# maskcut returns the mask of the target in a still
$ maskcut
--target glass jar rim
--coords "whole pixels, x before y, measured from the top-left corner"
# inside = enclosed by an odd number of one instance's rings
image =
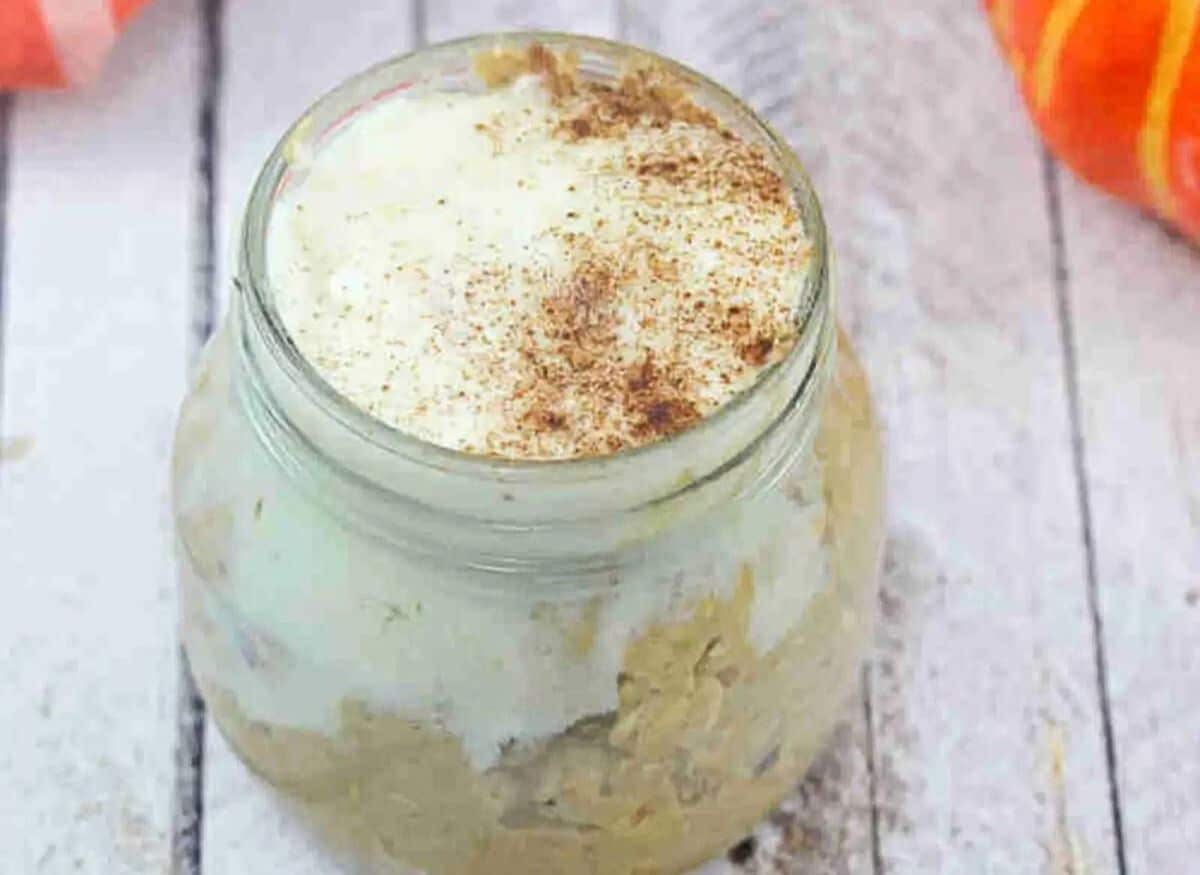
[[[582,485],[612,478],[615,469],[652,470],[663,459],[692,452],[716,431],[743,416],[748,405],[774,385],[785,389],[789,400],[759,431],[764,433],[787,414],[818,367],[817,357],[827,346],[818,336],[832,333],[827,233],[817,194],[793,150],[761,117],[728,89],[684,65],[641,48],[612,40],[559,32],[511,31],[482,34],[426,46],[381,62],[348,79],[316,99],[284,133],[265,162],[252,187],[237,243],[237,269],[235,280],[245,321],[250,324],[283,374],[303,390],[304,395],[346,431],[389,457],[465,478],[533,486]],[[506,458],[466,452],[436,444],[394,427],[364,411],[333,387],[301,352],[281,318],[266,270],[266,238],[274,198],[287,179],[295,143],[306,137],[320,138],[337,128],[356,110],[393,95],[411,77],[439,61],[468,60],[473,52],[498,46],[519,47],[538,42],[552,49],[589,52],[607,59],[653,63],[692,88],[712,96],[749,126],[769,149],[799,208],[812,255],[799,293],[798,338],[784,358],[762,369],[752,384],[686,430],[656,441],[604,455],[548,459]],[[696,472],[696,481],[712,478],[750,452],[762,434],[753,434],[715,469]],[[329,112],[348,97],[360,97],[349,112]],[[314,118],[328,123],[314,133]]]

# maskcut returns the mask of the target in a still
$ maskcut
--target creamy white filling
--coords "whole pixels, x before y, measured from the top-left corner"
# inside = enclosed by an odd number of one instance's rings
[[[825,523],[819,467],[813,462],[787,498],[777,491],[750,505],[726,509],[689,558],[674,557],[626,570],[618,583],[591,600],[536,604],[517,582],[487,598],[446,569],[408,563],[383,544],[335,523],[321,506],[300,493],[244,426],[230,421],[211,447],[227,466],[236,457],[237,476],[225,482],[235,492],[213,495],[200,484],[181,484],[197,501],[180,509],[184,533],[195,546],[206,540],[188,525],[212,526],[214,505],[230,515],[220,523],[226,578],[216,585],[200,583],[206,633],[188,644],[194,670],[230,691],[247,717],[274,725],[337,735],[345,700],[359,700],[384,713],[406,715],[441,726],[459,739],[475,769],[493,766],[505,745],[548,738],[583,718],[617,710],[617,680],[628,645],[654,625],[687,620],[704,597],[730,598],[744,567],[752,571],[754,586],[748,637],[759,656],[769,653],[800,620],[812,596],[827,584],[829,571],[822,535]]]
[[[550,410],[569,424],[527,444],[519,390],[530,380],[529,359],[578,365],[549,335],[563,326],[545,318],[548,298],[607,310],[602,366],[622,386],[642,361],[689,375],[687,400],[704,416],[752,383],[763,363],[786,348],[806,259],[802,229],[792,207],[760,202],[728,181],[679,180],[668,163],[696,155],[705,173],[725,173],[727,161],[746,160],[711,126],[683,123],[573,141],[556,134],[564,113],[536,78],[528,77],[483,94],[398,96],[358,115],[313,154],[297,160],[294,180],[275,208],[268,237],[268,269],[280,311],[301,350],[339,391],[379,419],[443,446],[513,455],[574,455],[604,447],[583,439],[606,428],[623,440],[639,440],[635,413],[589,408],[588,381],[549,386]],[[477,769],[492,765],[505,744],[543,739],[588,716],[617,710],[617,678],[628,644],[654,624],[686,619],[703,596],[729,596],[747,563],[756,579],[749,638],[764,655],[790,630],[827,577],[819,470],[812,463],[803,490],[811,499],[802,513],[778,491],[748,505],[724,508],[695,558],[634,567],[601,597],[568,605],[532,605],[527,592],[482,599],[447,572],[406,562],[393,550],[337,524],[278,469],[243,423],[226,419],[207,449],[215,458],[192,469],[238,468],[223,484],[181,483],[181,525],[216,527],[189,538],[195,545],[214,539],[223,553],[223,583],[200,585],[207,631],[189,648],[195,670],[227,687],[250,719],[334,734],[346,699],[435,722],[457,736]],[[760,356],[744,346],[763,339],[745,326],[772,332]],[[598,304],[591,287],[597,262],[605,283]],[[218,348],[213,367],[226,368],[228,351]]]
[[[764,203],[751,188],[765,183],[747,145],[703,124],[673,121],[664,127],[635,126],[617,135],[570,139],[561,132],[573,106],[557,105],[538,78],[525,75],[509,86],[477,94],[421,94],[390,99],[357,115],[302,161],[273,211],[268,238],[269,275],[285,323],[303,352],[338,390],[376,417],[426,440],[467,451],[536,456],[596,453],[600,432],[615,432],[623,443],[639,442],[637,414],[612,409],[625,372],[648,358],[660,369],[687,377],[687,403],[704,416],[750,385],[766,360],[787,347],[808,250],[795,209],[788,203]],[[531,399],[541,390],[540,411],[558,417],[557,433],[529,442]],[[568,305],[547,315],[546,301],[557,297]],[[546,374],[562,359],[568,373]]]

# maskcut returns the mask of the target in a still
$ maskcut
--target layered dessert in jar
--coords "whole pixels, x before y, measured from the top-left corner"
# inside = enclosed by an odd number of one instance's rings
[[[649,873],[686,871],[738,839],[797,781],[840,715],[870,633],[881,528],[879,443],[861,371],[834,328],[826,239],[815,197],[791,153],[734,98],[686,69],[627,46],[575,37],[505,36],[435,47],[366,72],[319,101],[286,136],[258,179],[245,219],[232,312],[207,351],[179,422],[174,467],[185,643],[191,667],[220,729],[247,764],[274,785],[361,871],[453,873]]]

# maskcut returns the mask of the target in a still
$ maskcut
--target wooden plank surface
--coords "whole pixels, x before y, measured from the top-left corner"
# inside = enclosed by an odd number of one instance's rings
[[[692,66],[734,91],[773,123],[786,136],[793,135],[799,125],[794,105],[800,79],[797,62],[803,37],[800,21],[790,4],[756,0],[716,4],[686,0],[626,0],[621,13],[622,37]],[[846,723],[800,789],[756,834],[756,850],[741,869],[748,872],[872,873],[877,854],[868,714],[864,692],[847,712]],[[734,870],[728,862],[722,868]]]
[[[799,145],[822,191],[842,269],[843,311],[866,360],[887,426],[891,496],[891,540],[884,583],[884,620],[873,686],[882,868],[889,872],[1113,872],[1117,867],[1081,520],[1074,477],[1065,356],[1058,325],[1052,244],[1040,153],[977,7],[938,1],[889,17],[867,2],[852,2],[833,13],[803,6],[804,79],[797,103]]]
[[[425,40],[433,42],[484,32],[530,29],[543,30],[560,30],[612,38],[618,34],[618,0],[499,0],[493,3],[481,3],[476,0],[420,0],[425,24]]]
[[[27,872],[161,873],[168,867],[176,686],[174,585],[167,504],[167,449],[190,351],[212,321],[207,296],[226,297],[232,231],[253,174],[278,135],[311,99],[354,71],[415,44],[484,30],[535,27],[623,36],[689,62],[738,91],[795,143],[822,193],[840,265],[842,315],[868,366],[888,433],[892,522],[879,649],[848,722],[796,796],[741,849],[745,865],[715,860],[704,873],[1190,873],[1200,852],[1200,402],[1192,375],[1200,361],[1200,254],[1152,224],[1046,167],[976,5],[934,0],[902,15],[867,0],[832,5],[786,0],[584,2],[580,0],[363,0],[277,4],[208,0],[158,0],[123,38],[101,83],[88,92],[16,97],[9,112],[7,226],[0,278],[0,574],[16,610],[0,612],[0,640],[16,693],[0,699],[0,725],[17,729],[0,754],[0,869]],[[203,871],[220,875],[339,872],[210,730],[204,768]],[[211,228],[194,172],[213,147]],[[216,283],[189,296],[212,231]],[[216,98],[213,137],[204,141],[203,99]],[[219,24],[220,43],[205,45],[204,18]]]
[[[1064,175],[1061,180],[1065,283],[1078,365],[1083,460],[1088,479],[1098,607],[1102,619],[1127,869],[1130,873],[1194,872],[1200,857],[1200,395],[1197,385],[1200,343],[1200,250],[1170,236],[1159,226]]]
[[[1090,621],[1054,293],[1051,244],[1037,147],[1027,130],[977,8],[945,1],[893,16],[866,2],[826,6],[775,3],[707,4],[675,0],[643,5],[631,22],[657,15],[666,22],[645,30],[663,49],[732,84],[794,140],[821,190],[841,268],[843,312],[866,359],[888,431],[892,529],[883,600],[884,620],[872,691],[880,869],[917,872],[1113,871],[1114,858]],[[796,84],[789,101],[779,87],[789,79]]]
[[[175,692],[175,595],[167,498],[167,459],[175,414],[184,383],[189,280],[196,38],[191,0],[163,0],[132,25],[99,83],[81,93],[21,95],[12,102],[4,294],[2,446],[8,449],[0,463],[0,569],[6,606],[0,613],[0,649],[6,674],[6,694],[0,697],[0,871],[18,873],[161,874],[167,866]]]
[[[323,0],[291,0],[284,16],[277,4],[234,2],[224,4],[221,25],[221,78],[217,122],[216,165],[217,259],[214,273],[217,299],[227,300],[232,266],[231,240],[253,178],[277,140],[309,103],[345,78],[385,58],[410,50],[415,44],[415,12],[408,0],[379,0],[333,5]],[[206,738],[204,788],[203,871],[207,873],[287,873],[291,875],[319,875],[342,871],[338,864],[323,855],[259,780],[253,778],[236,758],[211,722]]]

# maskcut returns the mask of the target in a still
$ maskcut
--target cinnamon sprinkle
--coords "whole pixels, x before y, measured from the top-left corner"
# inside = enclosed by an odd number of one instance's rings
[[[484,256],[470,231],[464,229],[461,247],[472,255],[430,270],[453,290],[443,310],[433,310],[430,333],[420,348],[408,353],[406,337],[385,341],[387,377],[357,394],[351,381],[370,349],[305,349],[339,389],[380,418],[439,443],[438,416],[488,424],[479,437],[459,436],[450,445],[467,451],[513,458],[553,458],[605,455],[671,436],[695,424],[749,385],[761,370],[786,355],[795,340],[797,297],[809,254],[798,210],[768,151],[727,130],[713,113],[693,102],[684,84],[659,67],[643,66],[626,71],[615,86],[580,78],[577,59],[536,44],[520,50],[499,48],[476,57],[476,72],[492,89],[523,88],[536,76],[547,109],[492,111],[471,127],[497,162],[545,141],[547,153],[582,169],[554,189],[568,204],[558,219],[525,243],[519,255],[494,242],[495,256]],[[463,385],[415,395],[421,358],[448,356],[463,363]],[[538,197],[536,165],[513,180],[512,198]],[[452,212],[465,198],[439,195],[431,208],[476,222],[475,214]],[[388,267],[387,284],[419,270],[394,261]],[[357,309],[338,314],[339,325],[360,319]],[[303,348],[315,332],[292,328]]]

